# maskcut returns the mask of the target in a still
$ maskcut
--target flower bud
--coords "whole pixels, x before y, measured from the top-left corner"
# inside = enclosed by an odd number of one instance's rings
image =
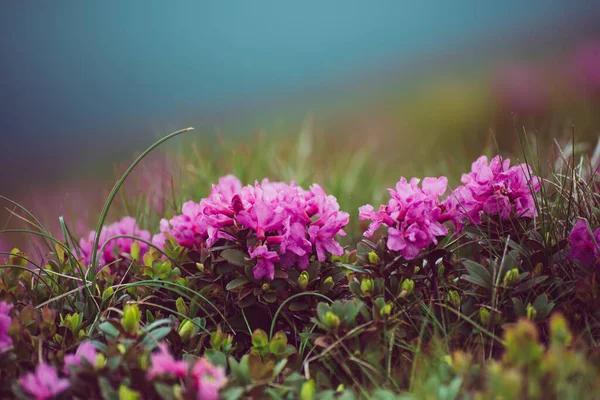
[[[380,311],[380,315],[383,317],[389,316],[391,314],[393,307],[392,303],[390,302],[383,306]]]
[[[53,337],[54,341],[59,345],[62,345],[64,340],[64,337],[59,334],[55,334]]]
[[[374,288],[374,283],[373,279],[367,278],[363,278],[361,282],[361,290],[362,294],[367,296],[371,294],[373,292]]]
[[[313,400],[315,397],[315,392],[316,392],[314,380],[311,379],[306,381],[302,384],[300,391],[300,399],[303,400]]]
[[[334,329],[338,328],[340,326],[341,322],[338,316],[333,313],[334,312],[328,311],[327,311],[325,315],[325,323],[329,328]]]
[[[518,271],[517,267],[506,272],[503,282],[505,286],[514,286],[517,282],[519,278],[519,269]]]
[[[196,263],[196,265],[197,269],[201,272],[204,272],[205,269],[203,264],[201,263]]]
[[[269,283],[265,283],[261,286],[261,290],[263,290],[265,292],[269,290],[270,289],[270,285]]]
[[[555,314],[550,318],[550,323],[551,341],[552,345],[565,346],[569,346],[572,340],[572,335],[568,327],[566,319],[560,314]]]
[[[437,273],[438,276],[443,277],[445,272],[445,267],[442,263],[438,268]]]
[[[185,303],[184,299],[182,297],[178,297],[176,301],[176,308],[178,313],[182,314],[187,316],[189,312],[188,308]]]
[[[533,321],[536,319],[537,315],[537,310],[533,306],[532,304],[528,304],[526,311],[527,315],[527,319]]]
[[[491,323],[491,314],[488,309],[482,307],[479,311],[479,316],[481,324],[485,327],[489,327]]]
[[[447,295],[447,302],[451,304],[455,309],[460,310],[461,300],[459,293],[455,290],[450,290]]]
[[[401,287],[401,291],[399,296],[400,298],[404,298],[409,296],[413,293],[415,284],[413,280],[409,279],[406,279],[402,282]]]
[[[178,333],[181,339],[184,343],[188,341],[193,337],[195,329],[194,325],[190,320],[186,319],[180,325],[178,331]]]
[[[127,304],[124,308],[123,315],[121,319],[121,323],[123,327],[126,332],[133,335],[138,333],[139,328],[139,324],[141,316],[140,311],[137,305]]]
[[[309,279],[309,273],[308,275],[307,271],[302,271],[302,272],[298,278],[297,282],[300,288],[300,289],[304,291],[308,287]]]
[[[330,276],[323,281],[319,288],[319,291],[322,293],[326,293],[333,288],[334,285],[333,278]]]
[[[106,301],[108,298],[114,294],[114,289],[111,287],[109,287],[105,289],[102,294],[102,301]]]
[[[374,252],[372,251],[368,253],[368,259],[371,264],[377,264],[381,261],[380,260],[379,256]]]
[[[94,369],[98,370],[99,369],[103,368],[106,364],[107,361],[105,356],[101,353],[98,353],[94,364]]]

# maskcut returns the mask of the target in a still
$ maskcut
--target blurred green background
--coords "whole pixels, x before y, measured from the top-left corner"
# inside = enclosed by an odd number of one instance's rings
[[[475,157],[485,152],[518,153],[517,131],[525,129],[542,151],[549,150],[555,137],[562,145],[569,141],[575,125],[575,138],[594,146],[600,125],[600,2],[529,1],[479,2],[355,2],[210,2],[108,1],[92,3],[62,0],[57,2],[3,2],[0,6],[1,87],[0,128],[2,143],[0,194],[22,202],[51,227],[56,227],[58,215],[65,215],[77,233],[90,229],[114,180],[139,153],[164,134],[192,125],[197,129],[175,140],[143,163],[126,186],[113,215],[133,214],[154,230],[160,215],[172,215],[184,200],[203,196],[217,177],[233,171],[247,183],[264,176],[297,181],[305,186],[317,181],[340,199],[341,205],[355,216],[358,205],[378,201],[400,176],[446,174],[454,184]]]

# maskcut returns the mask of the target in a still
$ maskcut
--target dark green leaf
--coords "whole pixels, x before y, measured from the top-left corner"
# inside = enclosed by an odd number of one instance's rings
[[[111,337],[112,338],[116,338],[118,337],[120,333],[118,329],[110,322],[109,321],[105,321],[98,326],[98,329],[107,336]]]
[[[300,311],[304,310],[308,308],[308,304],[303,302],[293,302],[289,305],[289,309],[293,311]]]
[[[350,264],[342,263],[338,263],[340,262],[334,264],[338,267],[344,267],[342,268],[348,269],[355,272],[365,274],[371,274],[371,272],[359,266]]]
[[[490,289],[492,288],[492,277],[489,271],[482,265],[470,260],[462,260],[465,266],[469,275],[462,277],[465,279],[473,283],[485,288]]]
[[[246,254],[237,249],[228,249],[222,251],[220,255],[222,257],[226,260],[231,264],[235,266],[242,267],[246,265],[247,261],[245,258]]]
[[[230,291],[236,288],[244,285],[249,282],[248,278],[244,277],[239,277],[229,282],[226,287],[227,290]]]

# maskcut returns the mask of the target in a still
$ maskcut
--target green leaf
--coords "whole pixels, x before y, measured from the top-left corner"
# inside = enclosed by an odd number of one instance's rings
[[[155,390],[163,400],[176,400],[175,394],[174,391],[174,386],[158,382],[155,382],[154,385]]]
[[[172,328],[173,324],[171,320],[167,318],[163,318],[155,321],[145,326],[143,329],[144,332],[149,332],[162,326],[168,326]]]
[[[264,300],[270,303],[274,303],[277,299],[277,297],[275,293],[267,293],[262,296],[262,297]]]
[[[139,397],[139,393],[130,389],[122,383],[121,385],[118,392],[119,400],[137,400]]]
[[[293,302],[289,305],[289,309],[292,311],[300,311],[304,310],[308,308],[308,304],[304,302]]]
[[[136,263],[139,262],[140,254],[140,246],[138,242],[139,241],[134,241],[132,245],[131,246],[130,254],[132,258]]]
[[[119,400],[119,398],[118,394],[111,386],[108,380],[104,377],[100,377],[99,379],[99,383],[100,389],[102,396],[103,399],[108,400]]]
[[[217,366],[221,366],[224,368],[228,367],[227,366],[227,360],[225,354],[219,351],[217,351],[213,349],[208,349],[204,352],[204,356],[210,360],[213,364]]]
[[[273,376],[277,376],[282,372],[286,365],[288,360],[285,358],[284,358],[275,365],[273,372]]]
[[[471,260],[462,260],[465,266],[469,275],[463,276],[463,279],[482,287],[489,289],[493,288],[492,287],[492,277],[488,270],[483,266]]]
[[[183,298],[182,297],[178,297],[176,301],[176,308],[179,313],[187,316],[188,314],[189,316],[189,310]]]
[[[300,393],[300,399],[303,400],[313,400],[315,396],[316,389],[315,388],[315,384],[314,380],[311,379],[305,382],[304,382],[301,388]]]
[[[240,398],[244,393],[244,388],[240,387],[236,387],[226,390],[221,393],[221,398],[224,400],[236,400]]]
[[[549,277],[547,276],[540,276],[533,279],[531,279],[517,286],[513,289],[513,294],[516,294],[521,293],[527,291],[531,289],[536,285],[544,281]]]
[[[257,299],[254,295],[251,294],[246,296],[238,302],[238,306],[242,308],[243,308],[247,307],[256,303]]]
[[[231,264],[235,266],[242,267],[246,265],[247,261],[245,257],[245,253],[237,249],[228,249],[221,252],[220,256]]]
[[[269,344],[269,340],[267,335],[266,332],[260,329],[257,329],[253,332],[252,337],[252,346],[254,347],[261,348],[266,346]]]
[[[244,285],[249,282],[249,279],[245,277],[240,277],[235,279],[234,279],[227,284],[226,289],[229,291]]]
[[[336,262],[334,265],[338,267],[342,267],[358,273],[367,274],[371,274],[371,272],[359,266],[350,264]]]
[[[117,338],[120,334],[119,330],[110,322],[109,321],[105,321],[98,326],[98,329],[107,336],[108,336],[112,338]]]
[[[157,345],[157,342],[159,342],[167,336],[171,332],[172,328],[170,327],[161,327],[148,332],[142,341],[142,345],[150,351],[154,349]]]

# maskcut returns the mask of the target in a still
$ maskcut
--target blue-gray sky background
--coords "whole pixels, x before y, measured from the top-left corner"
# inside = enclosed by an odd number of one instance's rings
[[[289,101],[344,84],[418,64],[420,60],[442,59],[453,54],[470,54],[468,48],[485,50],[487,42],[499,44],[506,50],[545,30],[552,37],[574,33],[553,31],[553,27],[583,29],[600,18],[600,2],[543,0],[490,2],[472,1],[437,2],[283,1],[176,1],[23,1],[2,1],[0,5],[0,128],[3,149],[1,181],[17,177],[20,185],[67,175],[83,163],[113,160],[114,153],[127,154],[144,148],[159,135],[188,125],[219,124],[230,122],[250,108],[253,117],[274,110]]]

